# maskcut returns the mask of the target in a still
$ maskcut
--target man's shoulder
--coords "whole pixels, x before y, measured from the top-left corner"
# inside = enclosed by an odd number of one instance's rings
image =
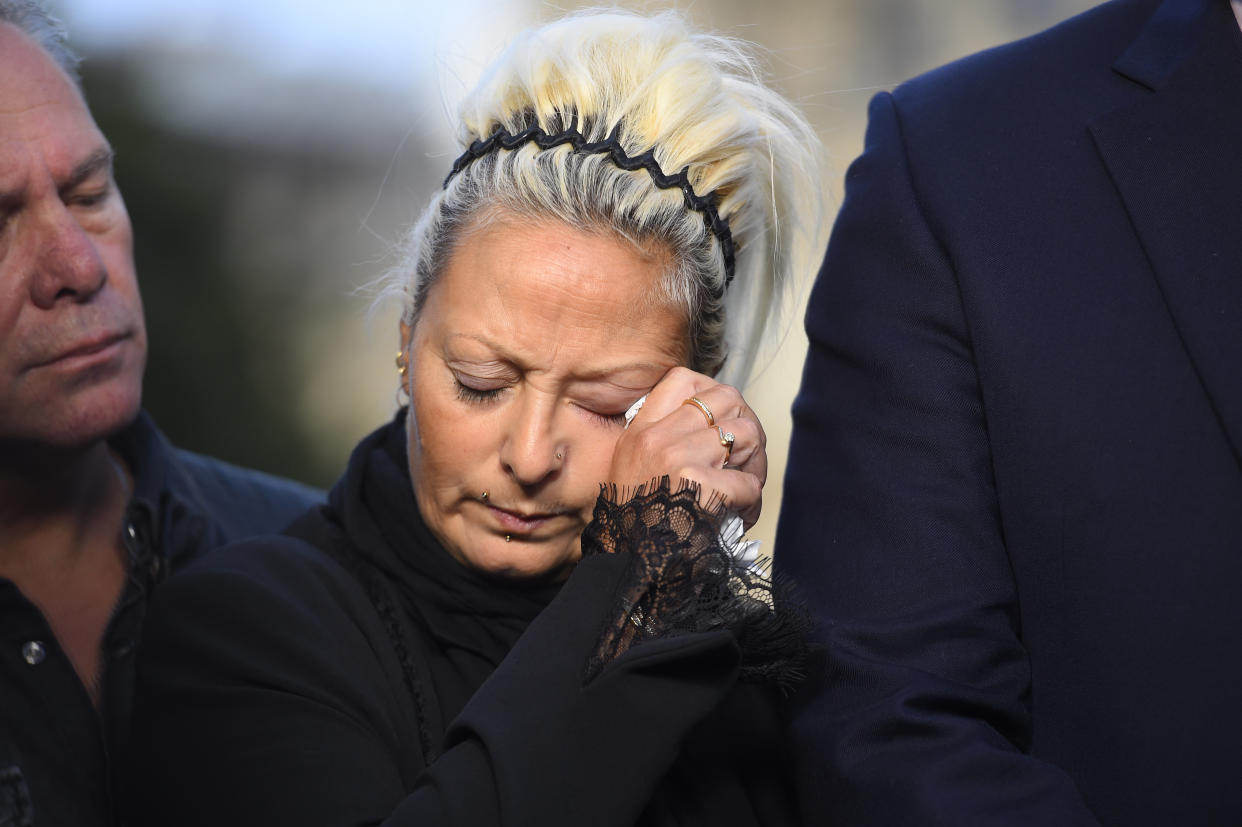
[[[916,77],[898,86],[893,95],[905,121],[951,124],[958,116],[967,124],[981,118],[1000,121],[1010,118],[1073,116],[1075,100],[1094,105],[1122,80],[1111,69],[1165,0],[1111,0],[1036,34],[971,55]]]
[[[193,502],[205,511],[222,529],[225,539],[230,541],[260,534],[280,532],[295,518],[324,500],[324,492],[301,483],[179,448],[173,448],[170,453],[167,483],[174,493]]]
[[[184,556],[252,536],[278,533],[300,514],[324,501],[324,493],[310,486],[174,447],[144,411],[125,429],[108,441],[134,474],[133,505],[156,521],[152,526],[168,554],[180,561]]]

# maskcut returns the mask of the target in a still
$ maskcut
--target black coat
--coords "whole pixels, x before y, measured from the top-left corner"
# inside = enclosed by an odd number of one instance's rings
[[[169,582],[152,606],[154,624],[142,651],[129,781],[129,811],[137,825],[471,825],[781,824],[789,821],[775,693],[737,679],[749,667],[735,631],[722,627],[676,633],[638,643],[607,663],[598,660],[601,641],[630,622],[618,602],[638,581],[634,553],[587,553],[563,587],[524,587],[484,580],[451,559],[420,522],[406,470],[402,417],[361,443],[329,504],[295,524],[291,536],[262,539],[222,550]]]
[[[1242,716],[1242,39],[1227,0],[1117,0],[1042,34],[934,71],[873,99],[865,151],[848,172],[845,200],[807,314],[810,347],[795,423],[778,543],[780,562],[799,579],[825,623],[828,649],[826,685],[798,720],[808,804],[817,818],[851,824],[1242,824]]]

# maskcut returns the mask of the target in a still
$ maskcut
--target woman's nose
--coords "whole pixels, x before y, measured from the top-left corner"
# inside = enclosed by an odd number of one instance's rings
[[[563,463],[564,449],[557,435],[556,403],[554,399],[532,396],[521,401],[515,412],[510,431],[502,442],[500,458],[507,472],[516,481],[524,487],[534,487],[546,482],[559,471]]]

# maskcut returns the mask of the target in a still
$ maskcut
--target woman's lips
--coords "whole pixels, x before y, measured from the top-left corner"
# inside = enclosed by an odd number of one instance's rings
[[[530,513],[513,511],[497,507],[489,504],[486,508],[505,533],[516,534],[526,534],[530,533],[561,515],[557,513]]]

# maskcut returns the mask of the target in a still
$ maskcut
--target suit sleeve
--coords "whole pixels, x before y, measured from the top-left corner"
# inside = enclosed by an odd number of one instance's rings
[[[353,827],[360,824],[394,827],[574,824],[627,827],[635,821],[675,757],[686,732],[707,717],[733,685],[738,672],[738,648],[726,631],[692,635],[630,650],[584,686],[585,668],[628,557],[622,554],[585,561],[453,723],[438,757],[420,765],[414,725],[400,713],[410,703],[402,681],[383,669],[377,648],[392,653],[361,591],[351,597],[349,576],[325,559],[295,554],[273,570],[256,563],[193,568],[167,581],[155,595],[140,658],[133,730],[124,781],[127,823],[136,825]],[[241,545],[218,553],[243,556],[262,550]]]
[[[1067,774],[1031,756],[1031,674],[1019,627],[1018,600],[994,490],[987,424],[970,335],[950,252],[939,241],[913,182],[894,98],[883,93],[872,100],[865,151],[847,173],[846,196],[806,313],[810,348],[794,413],[794,428],[777,543],[779,567],[799,581],[814,607],[824,640],[823,666],[800,697],[793,732],[806,823],[1031,825],[1096,823]]]

